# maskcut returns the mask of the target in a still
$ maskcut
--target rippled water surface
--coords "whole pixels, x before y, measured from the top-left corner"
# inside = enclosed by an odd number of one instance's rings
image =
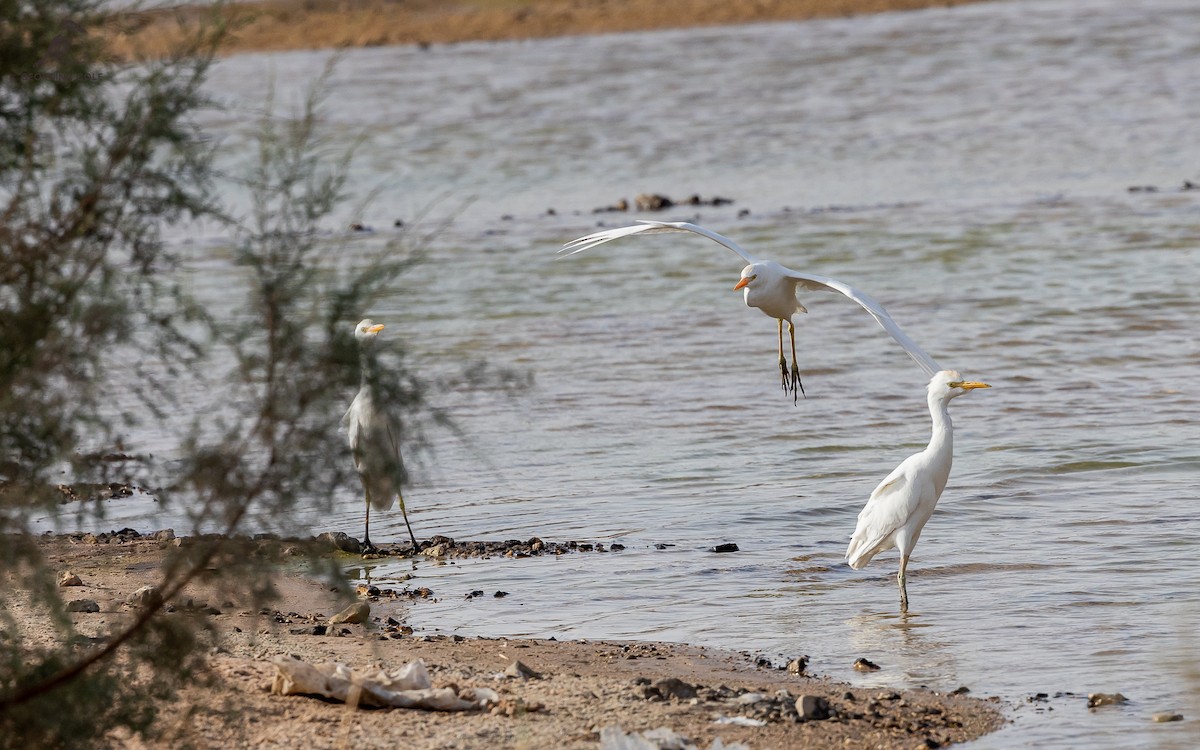
[[[411,611],[417,628],[470,634],[680,640],[779,656],[812,655],[812,670],[863,685],[960,687],[1008,701],[1014,722],[974,747],[1191,747],[1200,739],[1200,560],[1198,556],[1200,191],[1179,190],[1185,178],[1200,182],[1200,6],[1188,0],[995,2],[988,5],[840,20],[511,43],[348,51],[333,76],[328,121],[339,139],[366,132],[354,184],[379,193],[364,215],[378,243],[435,201],[428,217],[456,216],[434,239],[429,261],[369,313],[394,326],[430,373],[451,372],[472,354],[532,373],[534,386],[516,400],[483,393],[455,400],[452,411],[470,442],[443,435],[408,495],[417,532],[474,540],[539,537],[624,543],[625,552],[416,566],[416,576],[442,598]],[[734,206],[672,210],[653,218],[693,220],[735,238],[752,252],[868,289],[940,363],[995,386],[957,400],[955,472],[909,568],[912,612],[898,615],[894,551],[853,572],[841,560],[858,512],[876,482],[929,438],[923,375],[866,315],[839,296],[807,294],[798,337],[808,397],[795,406],[778,391],[774,322],[740,303],[737,257],[697,236],[631,238],[567,260],[553,260],[557,246],[597,226],[626,224],[634,214],[592,215],[591,208],[646,192],[731,196]],[[320,72],[325,55],[300,53],[234,58],[217,68],[212,91],[230,107],[210,122],[236,155],[272,73],[284,100]],[[237,272],[220,254],[220,238],[195,245],[197,291],[218,290]],[[350,487],[333,518],[310,513],[313,528],[360,532],[361,501]],[[1083,694],[1120,690],[1130,705],[1089,713]],[[144,528],[172,522],[129,505],[111,521]],[[397,513],[376,517],[376,541],[404,536]],[[390,562],[369,572],[385,582],[413,567]],[[848,669],[862,655],[885,667],[866,677]],[[471,589],[510,591],[506,599],[462,600]],[[1151,724],[1151,713],[1181,710],[1185,723]],[[736,541],[741,552],[717,556],[708,547]]]

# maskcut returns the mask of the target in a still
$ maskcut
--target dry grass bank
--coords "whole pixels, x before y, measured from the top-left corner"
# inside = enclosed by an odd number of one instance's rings
[[[449,43],[473,40],[509,40],[572,35],[832,17],[966,4],[985,0],[680,0],[668,3],[651,3],[638,0],[258,0],[227,5],[216,12],[234,30],[224,49],[225,55],[245,52],[413,44]],[[178,43],[186,28],[211,11],[203,5],[163,11],[150,11],[129,15],[110,35],[114,51],[129,60],[161,57]]]

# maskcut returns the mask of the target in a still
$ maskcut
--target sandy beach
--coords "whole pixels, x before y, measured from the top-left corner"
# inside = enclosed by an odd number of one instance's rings
[[[218,17],[230,25],[231,34],[222,47],[222,54],[283,50],[366,47],[405,44],[444,44],[468,41],[499,41],[575,35],[811,19],[962,5],[982,0],[762,0],[758,2],[727,2],[723,0],[688,0],[672,3],[644,3],[633,0],[478,0],[390,2],[386,0],[313,0],[303,3],[276,0],[225,4]],[[190,28],[201,17],[211,17],[209,10],[188,6],[162,11],[148,11],[124,17],[113,25],[110,40],[115,52],[132,59],[161,57],[179,41],[183,29]]]
[[[406,613],[439,592],[400,592],[359,587],[358,600],[370,605],[370,617],[362,624],[324,625],[350,602],[334,595],[327,583],[305,574],[283,555],[275,582],[278,598],[266,609],[253,610],[236,595],[198,583],[175,601],[163,603],[169,617],[200,612],[211,632],[207,679],[188,689],[163,715],[177,717],[168,737],[183,738],[198,747],[407,747],[411,748],[538,747],[595,748],[605,727],[640,733],[664,727],[707,749],[715,739],[756,748],[891,748],[940,747],[972,739],[997,728],[1003,721],[998,703],[963,695],[857,688],[758,660],[757,655],[658,643],[493,639],[413,632],[405,625]],[[376,665],[394,669],[419,658],[428,667],[435,687],[492,688],[501,699],[484,710],[454,713],[411,709],[359,709],[302,695],[274,695],[269,690],[276,672],[272,657],[291,654],[313,664],[332,660],[360,670]],[[100,639],[137,611],[129,599],[141,586],[152,585],[167,549],[188,541],[127,535],[111,537],[76,535],[40,538],[42,549],[57,573],[73,572],[83,584],[64,590],[66,600],[91,599],[100,611],[72,614],[80,633]],[[821,699],[827,718],[803,720],[794,705],[802,695]],[[501,677],[518,660],[537,677]],[[15,613],[26,626],[38,627],[28,612]],[[283,543],[265,542],[277,556]],[[521,559],[505,559],[496,564],[521,565]],[[135,738],[115,738],[137,748]],[[349,563],[352,555],[330,552]]]

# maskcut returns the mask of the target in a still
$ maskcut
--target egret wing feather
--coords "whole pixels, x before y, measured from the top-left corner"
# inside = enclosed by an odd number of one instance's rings
[[[784,268],[789,278],[795,281],[797,285],[809,290],[838,292],[855,302],[870,314],[879,324],[909,355],[927,375],[931,377],[943,368],[900,328],[884,307],[868,294],[836,279],[805,273]]]
[[[914,455],[900,464],[875,489],[859,514],[857,524],[845,556],[852,568],[859,569],[867,565],[875,555],[894,546],[893,536],[905,523],[920,503],[920,488],[914,481],[912,470],[918,458]]]
[[[662,222],[646,220],[639,220],[638,224],[605,230],[584,236],[566,244],[559,252],[571,255],[597,246],[616,239],[637,234],[647,234],[669,232],[689,232],[701,235],[718,243],[734,252],[750,265],[758,261],[734,241],[715,232],[687,222]]]
[[[391,414],[377,408],[367,388],[363,388],[356,396],[343,420],[347,428],[347,435],[356,468],[369,495],[372,507],[378,510],[387,510],[392,507],[399,491],[407,476],[395,437],[399,432]]]

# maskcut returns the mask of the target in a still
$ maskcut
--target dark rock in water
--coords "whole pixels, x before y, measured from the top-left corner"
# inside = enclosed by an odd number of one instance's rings
[[[612,551],[622,551],[627,548],[623,545],[618,543],[614,543],[608,548]]]
[[[359,541],[343,532],[325,532],[314,538],[317,543],[326,545],[332,548],[343,552],[354,553],[359,553],[362,547]]]
[[[799,716],[808,721],[828,719],[831,715],[829,702],[824,698],[819,696],[803,695],[795,700],[795,708]]]
[[[473,590],[465,595],[465,599],[468,600],[484,596],[484,590]]]
[[[623,198],[611,205],[593,209],[593,213],[627,212],[629,208],[629,202]]]
[[[806,669],[809,657],[805,655],[791,661],[787,664],[787,671],[793,675],[800,675],[804,673]]]
[[[881,668],[876,664],[865,658],[859,658],[854,662],[853,667],[856,671],[868,672],[879,671]]]
[[[710,549],[711,552],[718,553],[730,553],[739,551],[739,546],[735,543],[724,543],[716,546]]]
[[[660,211],[671,207],[675,205],[674,201],[665,196],[657,194],[638,194],[635,199],[635,206],[638,211]]]
[[[970,693],[970,689],[965,686],[961,686],[950,692],[953,695],[960,695]]]
[[[1088,707],[1091,708],[1112,705],[1119,705],[1127,703],[1128,699],[1120,693],[1113,693],[1109,694],[1103,693],[1092,693],[1088,695],[1087,702]]]
[[[503,598],[509,596],[508,592],[497,590],[492,597],[497,598]]]
[[[698,693],[696,687],[677,678],[672,677],[655,682],[649,687],[663,698],[674,698],[682,700],[688,700],[697,697]]]

